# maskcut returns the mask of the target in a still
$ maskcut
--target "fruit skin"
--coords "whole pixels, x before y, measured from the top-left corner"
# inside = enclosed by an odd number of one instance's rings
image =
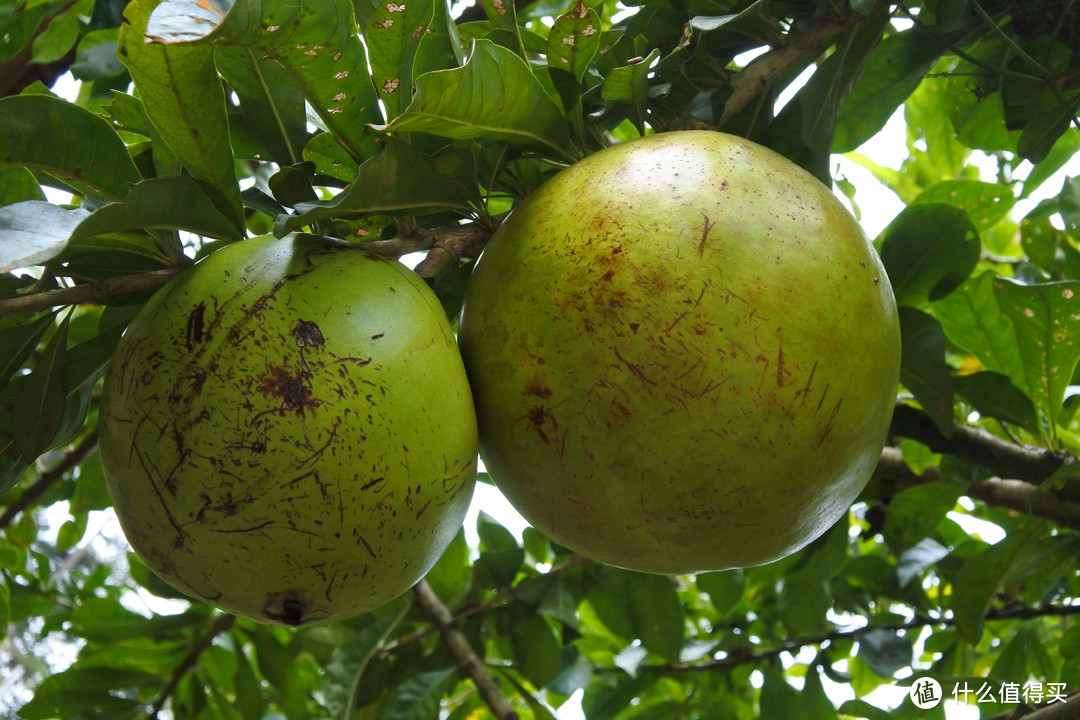
[[[101,401],[101,454],[114,506],[131,545],[148,566],[176,588],[232,613],[270,623],[296,625],[340,619],[375,608],[408,589],[431,568],[460,527],[471,498],[476,468],[476,425],[469,387],[451,330],[437,298],[421,279],[393,260],[325,238],[296,234],[282,239],[262,238],[240,241],[211,254],[153,296],[126,331],[109,368]]]
[[[686,131],[653,135],[602,150],[558,174],[514,210],[487,246],[468,284],[459,339],[477,406],[482,458],[494,482],[524,517],[553,540],[595,560],[642,572],[687,573],[764,564],[790,554],[819,536],[847,511],[875,468],[887,434],[899,380],[900,336],[895,302],[885,270],[855,221],[822,183],[785,158],[743,139],[719,133]]]

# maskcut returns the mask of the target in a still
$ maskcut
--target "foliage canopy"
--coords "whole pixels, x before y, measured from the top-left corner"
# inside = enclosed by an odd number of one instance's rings
[[[576,693],[587,718],[943,718],[945,707],[922,711],[908,697],[888,708],[874,690],[928,675],[986,717],[1071,717],[1080,687],[1080,536],[1080,401],[1075,393],[1080,343],[1080,179],[1055,179],[1080,148],[1080,4],[1067,0],[787,0],[601,0],[594,5],[489,0],[455,11],[435,0],[20,0],[0,8],[0,606],[5,674],[0,713],[32,719],[171,717],[180,718],[550,718]],[[395,257],[424,252],[416,271],[432,283],[451,319],[457,315],[473,261],[506,212],[560,168],[613,142],[671,128],[723,129],[776,149],[845,193],[858,213],[863,195],[834,166],[841,152],[870,170],[905,206],[875,240],[902,308],[902,382],[889,445],[870,484],[847,518],[807,549],[769,566],[687,577],[641,575],[584,561],[527,527],[520,536],[481,513],[470,545],[463,530],[424,583],[384,609],[337,624],[291,631],[243,621],[182,598],[121,549],[112,558],[88,529],[109,505],[97,453],[98,382],[125,325],[154,290],[220,244],[301,229],[358,242]],[[908,158],[895,170],[856,153],[903,105]],[[57,74],[68,69],[83,84],[73,103],[49,91]],[[50,660],[60,648],[76,662]]]

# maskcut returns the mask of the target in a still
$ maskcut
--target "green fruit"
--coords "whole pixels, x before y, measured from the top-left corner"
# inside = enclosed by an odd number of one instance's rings
[[[857,224],[823,184],[782,156],[740,138],[712,132],[674,132],[655,135],[602,150],[558,174],[513,211],[485,250],[467,287],[460,341],[477,408],[481,456],[495,483],[528,521],[555,541],[596,560],[634,570],[662,573],[709,571],[767,563],[794,552],[816,538],[846,512],[876,467],[889,425],[898,382],[900,343],[896,305],[885,270]]]
[[[124,334],[107,374],[101,405],[101,453],[114,506],[131,545],[148,566],[177,589],[230,612],[261,621],[294,625],[340,619],[378,607],[406,590],[428,571],[460,528],[471,497],[476,467],[476,424],[468,385],[451,330],[438,300],[422,280],[396,262],[336,241],[305,235],[240,241],[212,254],[156,293]]]

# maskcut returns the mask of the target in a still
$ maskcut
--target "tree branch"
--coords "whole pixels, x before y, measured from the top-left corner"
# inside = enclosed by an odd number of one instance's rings
[[[413,589],[418,605],[429,615],[440,632],[447,647],[451,653],[463,666],[475,685],[481,697],[498,720],[519,720],[519,716],[512,708],[508,700],[502,693],[498,684],[492,677],[462,632],[456,628],[456,624],[450,610],[435,594],[426,580],[421,580]]]
[[[420,230],[419,235],[430,235],[432,241],[429,252],[423,261],[415,267],[415,272],[421,277],[436,281],[456,266],[463,255],[487,241],[509,213],[504,213],[491,218],[491,225],[485,226],[475,222],[455,227],[445,228],[435,231]]]
[[[160,270],[119,277],[114,279],[77,285],[67,288],[31,293],[0,299],[0,317],[35,312],[59,306],[76,305],[126,293],[155,291],[189,266],[182,264]]]
[[[216,637],[233,626],[236,620],[236,616],[229,614],[219,616],[210,629],[198,642],[174,671],[164,689],[155,699],[147,716],[147,720],[157,720],[159,713],[182,679],[196,664],[202,653],[210,647]]]
[[[98,441],[96,428],[80,442],[68,451],[58,463],[41,474],[40,478],[26,489],[0,516],[0,529],[7,527],[20,513],[26,509],[45,493],[48,488],[84,459],[96,448]]]
[[[785,42],[755,59],[733,76],[730,82],[733,91],[726,103],[717,125],[719,130],[757,97],[769,88],[795,64],[808,55],[816,55],[828,47],[839,33],[860,20],[861,16],[852,14],[839,17],[819,16],[804,30],[792,30],[785,37]]]
[[[998,476],[1012,478],[1036,484],[1041,483],[1068,462],[1075,459],[1064,453],[1055,453],[1038,446],[1017,444],[1003,440],[982,429],[963,425],[955,425],[950,439],[945,437],[926,413],[905,403],[896,403],[890,431],[892,435],[913,439],[925,445],[935,452],[951,454],[988,469]]]
[[[1025,704],[1019,706],[1014,710],[989,717],[985,720],[1076,720],[1078,713],[1075,702],[1080,699],[1080,692],[1074,692],[1060,700],[1056,700],[1033,707]],[[1070,700],[1073,704],[1069,704]]]
[[[1026,481],[1013,479],[991,478],[967,484],[964,494],[987,504],[1052,520],[1062,527],[1080,530],[1080,505],[1063,499],[1056,494],[1052,488],[1043,490],[1038,486]],[[916,473],[904,462],[902,452],[897,448],[885,447],[874,476],[908,486],[940,481],[940,468],[930,467],[920,474]]]

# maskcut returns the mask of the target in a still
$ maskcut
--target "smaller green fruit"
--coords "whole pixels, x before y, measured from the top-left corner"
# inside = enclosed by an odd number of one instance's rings
[[[422,280],[396,262],[337,241],[305,235],[239,241],[212,254],[159,291],[139,313],[120,341],[106,378],[101,405],[101,451],[108,484],[122,527],[136,552],[150,568],[177,589],[233,613],[266,622],[294,625],[341,619],[382,605],[409,588],[431,568],[460,527],[471,498],[476,468],[476,426],[469,388],[449,324],[436,297]]]

